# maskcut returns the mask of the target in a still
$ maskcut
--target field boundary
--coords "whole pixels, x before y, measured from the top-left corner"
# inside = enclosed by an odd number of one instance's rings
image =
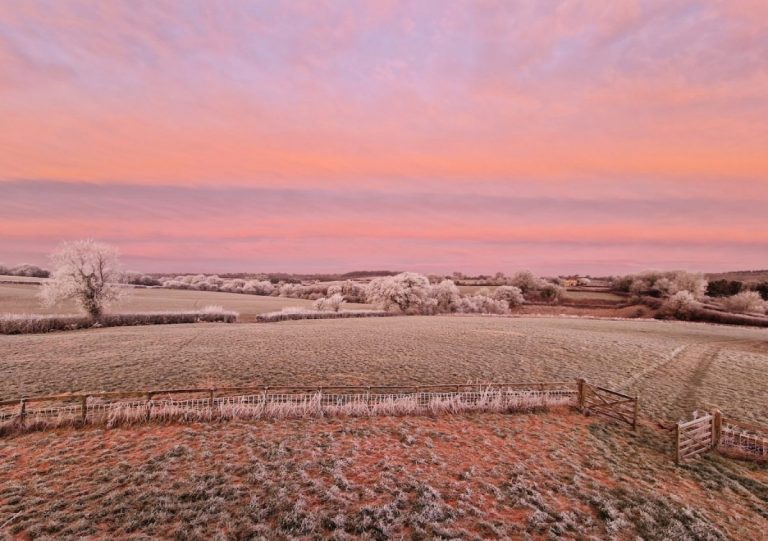
[[[605,416],[630,425],[634,431],[637,426],[637,422],[639,407],[639,397],[625,394],[621,392],[590,384],[584,379],[578,379],[577,383],[578,389],[578,402],[580,410],[587,415],[593,413]]]
[[[694,419],[686,422],[678,422],[675,426],[675,461],[678,465],[687,460],[696,459],[708,451],[715,451],[722,455],[755,461],[768,462],[768,427],[744,422],[723,416],[722,411],[715,410],[711,413],[694,412]]]
[[[0,401],[0,434],[65,426],[80,426],[88,424],[102,424],[108,427],[158,420],[202,421],[213,420],[300,417],[334,415],[352,415],[356,416],[455,413],[471,411],[527,411],[559,406],[576,407],[579,402],[579,389],[573,382],[506,383],[410,385],[330,386],[269,386],[259,385],[212,388],[161,389],[144,391],[71,393]]]

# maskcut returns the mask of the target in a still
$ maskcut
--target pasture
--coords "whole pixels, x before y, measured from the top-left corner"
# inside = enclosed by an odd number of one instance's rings
[[[126,287],[124,298],[111,307],[110,311],[118,313],[133,313],[155,311],[197,310],[209,305],[220,305],[226,310],[239,312],[241,321],[253,321],[255,315],[279,310],[286,307],[312,308],[312,301],[291,298],[238,294],[234,293],[156,288],[138,288]],[[34,285],[4,283],[0,282],[0,313],[20,313],[57,314],[78,313],[74,302],[67,302],[55,307],[43,307],[36,295],[40,286]],[[362,304],[345,304],[345,308],[354,309],[365,309],[371,306]]]
[[[675,420],[689,415],[694,409],[718,407],[734,417],[759,421],[768,417],[768,390],[760,381],[768,365],[768,334],[765,330],[675,322],[590,320],[586,319],[435,316],[414,316],[364,319],[292,321],[275,324],[205,324],[110,328],[37,335],[0,336],[0,353],[4,377],[0,383],[0,395],[7,397],[85,390],[111,391],[253,383],[272,385],[350,385],[374,383],[423,384],[450,382],[530,381],[574,380],[582,376],[595,383],[641,395],[642,411],[658,419]]]

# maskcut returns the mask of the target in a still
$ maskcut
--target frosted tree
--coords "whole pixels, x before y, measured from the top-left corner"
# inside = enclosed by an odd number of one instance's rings
[[[421,274],[410,272],[404,272],[395,276],[376,278],[368,284],[367,297],[370,302],[388,310],[396,306],[404,313],[418,313],[421,305],[426,301],[430,286],[427,277]]]
[[[83,240],[63,243],[51,257],[53,268],[50,280],[44,283],[39,294],[44,305],[51,306],[69,299],[75,300],[81,309],[95,320],[99,319],[108,305],[118,299],[122,291],[118,283],[121,277],[117,251],[114,247],[91,240]]]
[[[513,286],[499,286],[493,293],[493,299],[500,300],[506,302],[510,308],[516,307],[521,305],[525,302],[523,294],[520,288]]]

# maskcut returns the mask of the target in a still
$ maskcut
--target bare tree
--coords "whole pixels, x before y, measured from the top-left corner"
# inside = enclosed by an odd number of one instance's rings
[[[82,240],[63,243],[51,257],[53,269],[50,280],[43,284],[40,295],[44,304],[51,306],[68,299],[74,299],[84,311],[95,320],[100,319],[105,307],[119,298],[122,291],[118,284],[121,277],[117,252],[114,247],[91,240]]]

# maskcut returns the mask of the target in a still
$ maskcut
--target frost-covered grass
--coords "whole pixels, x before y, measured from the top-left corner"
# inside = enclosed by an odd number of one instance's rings
[[[71,330],[95,327],[106,327],[211,322],[235,323],[239,315],[235,312],[225,310],[220,306],[207,306],[200,310],[192,311],[177,311],[105,314],[96,322],[88,316],[70,315],[10,314],[0,314],[0,334],[29,334]]]
[[[668,439],[642,426],[637,434],[597,419],[560,411],[556,414],[503,415],[491,413],[428,417],[358,417],[239,421],[182,425],[142,425],[133,428],[69,430],[28,434],[0,440],[0,521],[8,537],[62,539],[94,538],[233,539],[559,539],[755,539],[766,525],[765,471],[713,456],[683,468],[675,467],[664,447]]]
[[[428,384],[439,382],[575,381],[579,376],[611,388],[619,388],[639,373],[645,375],[625,389],[631,394],[641,393],[641,412],[653,412],[655,418],[686,418],[697,407],[719,407],[727,414],[754,420],[768,417],[768,389],[756,385],[765,379],[759,363],[768,363],[765,330],[678,322],[589,320],[574,318],[534,318],[433,316],[425,317],[400,317],[289,321],[272,325],[177,325],[113,328],[90,332],[10,336],[0,336],[0,358],[2,362],[1,395],[14,397],[94,389],[107,391],[162,388],[219,387],[246,383],[272,385],[313,385]],[[726,363],[708,363],[710,346],[730,358],[757,358],[734,372]],[[690,346],[682,362],[665,362],[682,346]]]

